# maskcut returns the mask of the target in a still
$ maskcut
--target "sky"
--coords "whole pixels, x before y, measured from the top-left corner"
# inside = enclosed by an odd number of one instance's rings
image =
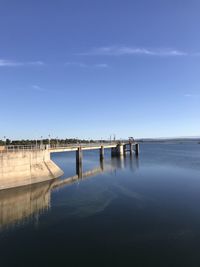
[[[75,137],[86,138],[108,139],[115,134],[117,139],[133,136],[137,138],[160,137],[200,136],[200,31],[199,0],[76,0],[0,0],[0,138],[20,139],[27,138],[34,139],[42,137],[65,138]]]

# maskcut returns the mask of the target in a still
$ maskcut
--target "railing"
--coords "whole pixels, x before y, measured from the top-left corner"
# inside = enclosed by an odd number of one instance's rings
[[[37,150],[44,150],[45,148],[44,146],[28,145],[7,145],[9,146],[4,146],[0,147],[0,153],[12,152],[21,151]]]
[[[16,145],[0,146],[0,154],[3,153],[10,152],[23,151],[27,151],[29,150],[34,151],[38,150],[57,149],[71,148],[86,147],[91,147],[111,145],[115,145],[119,144],[120,141],[113,141],[111,142],[103,142],[89,143],[85,143],[67,144],[54,144],[48,145],[50,144],[44,145],[46,144],[36,145]],[[129,142],[127,141],[126,141],[127,143]]]
[[[117,142],[106,142],[108,143],[103,142],[100,142],[96,143],[84,143],[68,144],[58,144],[52,145],[51,144],[50,149],[61,149],[68,148],[89,147],[105,146],[108,145],[108,146],[111,145],[116,145],[119,143]]]

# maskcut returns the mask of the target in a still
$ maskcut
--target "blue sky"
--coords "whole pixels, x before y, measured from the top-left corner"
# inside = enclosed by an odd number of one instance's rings
[[[200,116],[200,39],[199,31],[200,19],[199,13],[200,7],[200,0],[67,0],[63,1],[47,0],[40,1],[26,0],[0,0],[0,93],[1,97],[0,106],[1,119],[0,128],[0,139],[6,136],[12,139],[47,137],[49,133],[53,137],[107,138],[115,133],[117,138],[124,138],[129,136],[148,137],[199,136],[200,132],[199,120]]]

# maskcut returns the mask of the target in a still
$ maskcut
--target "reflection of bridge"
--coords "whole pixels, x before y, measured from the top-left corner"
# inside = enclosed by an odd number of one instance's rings
[[[21,187],[3,190],[0,191],[0,229],[8,226],[14,224],[22,223],[28,220],[38,218],[38,216],[50,208],[51,191],[62,187],[68,185],[70,185],[78,181],[81,181],[90,177],[92,177],[101,173],[111,171],[115,171],[120,168],[122,168],[129,165],[130,169],[138,168],[138,163],[137,158],[133,157],[135,158],[129,157],[119,157],[111,159],[111,164],[105,163],[104,164],[104,160],[100,160],[100,166],[91,170],[82,173],[81,180],[78,174],[64,179],[56,179],[32,185]]]

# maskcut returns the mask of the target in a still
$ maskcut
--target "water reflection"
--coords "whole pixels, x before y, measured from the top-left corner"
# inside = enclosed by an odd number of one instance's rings
[[[82,165],[77,174],[65,179],[58,179],[28,186],[0,191],[0,230],[13,225],[22,224],[31,220],[35,220],[35,218],[39,218],[39,216],[50,209],[51,195],[52,190],[65,186],[90,177],[93,177],[104,172],[115,172],[119,169],[128,168],[134,171],[138,168],[138,159],[133,156],[125,156],[127,157],[113,158],[108,162],[100,159],[99,167],[93,169],[86,172],[82,172]],[[97,196],[97,191],[94,192],[94,201],[91,201],[93,192],[89,192],[89,198],[87,198],[88,194],[87,190],[86,195],[82,192],[78,192],[78,198],[76,194],[71,199],[72,203],[70,203],[69,198],[67,205],[73,207],[75,213],[80,213],[84,212],[84,214],[96,212],[103,209],[115,197],[113,193],[107,189],[104,183],[103,187],[99,187],[99,195]]]
[[[119,157],[115,157],[111,158],[111,162],[112,166],[113,166],[118,169],[122,169],[126,168],[131,170],[132,171],[136,171],[139,167],[139,158],[134,155],[130,154],[130,155],[121,156]]]
[[[16,224],[21,221],[22,222],[26,221],[27,218],[31,218],[36,212],[38,216],[50,207],[50,194],[51,182],[46,182],[44,183],[37,184],[13,189],[3,190],[0,191],[0,229],[13,224]]]

